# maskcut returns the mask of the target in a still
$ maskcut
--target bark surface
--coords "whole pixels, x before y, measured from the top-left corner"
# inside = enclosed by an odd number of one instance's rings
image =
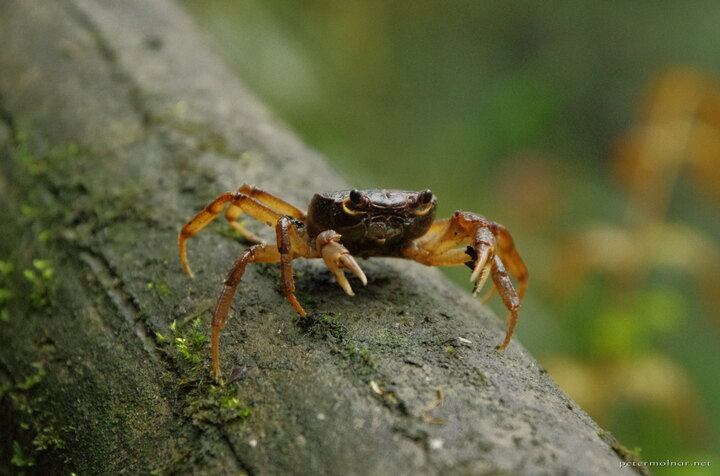
[[[303,474],[374,475],[397,474],[625,474],[615,443],[553,383],[516,340],[503,355],[493,350],[505,333],[502,322],[436,271],[414,263],[373,259],[361,263],[369,279],[367,288],[352,280],[357,296],[346,296],[320,263],[296,260],[297,295],[311,317],[300,323],[280,290],[277,265],[250,265],[235,300],[234,312],[222,336],[222,359],[226,375],[235,366],[237,381],[220,389],[209,380],[209,313],[230,264],[244,247],[219,219],[189,243],[189,257],[197,278],[183,275],[175,249],[178,228],[212,198],[243,183],[253,183],[304,208],[313,192],[347,187],[320,157],[279,124],[209,49],[184,12],[166,0],[1,0],[0,5],[0,183],[0,261],[0,400],[2,467],[9,472],[77,472],[81,474]],[[274,242],[273,231],[251,221],[249,229]]]

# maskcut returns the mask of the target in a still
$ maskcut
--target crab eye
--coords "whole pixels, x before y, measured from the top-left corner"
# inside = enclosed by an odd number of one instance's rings
[[[350,191],[349,197],[342,201],[343,212],[349,215],[355,215],[368,213],[362,209],[367,205],[367,199],[358,189],[354,189]]]
[[[425,215],[430,212],[433,206],[432,201],[433,195],[431,189],[426,189],[418,194],[417,199],[417,207],[414,211],[415,216],[421,216]]]
[[[363,204],[363,195],[359,190],[355,189],[354,189],[349,192],[349,197],[352,202],[357,205]]]

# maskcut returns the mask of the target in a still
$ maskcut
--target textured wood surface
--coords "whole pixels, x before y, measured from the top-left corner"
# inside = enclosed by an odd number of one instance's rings
[[[184,12],[167,0],[1,0],[0,5],[0,164],[2,289],[6,289],[0,326],[0,398],[2,465],[10,472],[76,471],[80,474],[353,474],[374,475],[397,474],[618,474],[628,472],[599,427],[561,391],[515,340],[503,355],[494,350],[505,332],[501,321],[435,270],[399,260],[364,260],[367,288],[354,279],[355,297],[346,296],[319,262],[297,261],[297,295],[311,315],[307,323],[300,323],[279,289],[277,266],[250,266],[235,301],[234,312],[221,339],[224,371],[236,366],[239,379],[222,389],[209,381],[208,314],[232,259],[244,248],[219,220],[189,243],[189,257],[197,278],[184,276],[175,252],[178,228],[214,196],[248,182],[276,193],[303,208],[314,191],[347,187],[323,160],[278,123],[211,51]],[[272,241],[272,231],[251,222],[250,229]],[[520,324],[533,316],[521,313]]]

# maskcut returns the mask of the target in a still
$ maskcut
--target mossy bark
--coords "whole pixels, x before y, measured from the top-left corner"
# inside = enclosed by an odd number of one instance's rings
[[[224,368],[236,367],[238,380],[221,389],[207,378],[209,310],[231,261],[244,247],[219,221],[190,242],[189,256],[197,276],[193,280],[182,274],[175,248],[178,228],[215,195],[251,182],[302,206],[314,192],[346,186],[323,160],[277,123],[204,44],[185,14],[166,1],[6,0],[0,3],[0,191],[1,197],[0,288],[0,399],[2,467],[8,472],[76,471],[82,474],[188,474],[621,474],[621,460],[595,423],[556,386],[516,340],[503,355],[493,350],[504,334],[502,323],[468,295],[447,282],[435,269],[393,260],[363,260],[368,286],[353,281],[358,296],[347,297],[318,262],[296,262],[298,296],[311,316],[301,323],[280,292],[276,265],[249,267],[221,342]],[[272,231],[250,222],[250,228],[272,241]]]

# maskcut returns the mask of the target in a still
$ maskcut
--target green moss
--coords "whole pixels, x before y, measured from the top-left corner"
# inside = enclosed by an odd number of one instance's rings
[[[34,362],[30,365],[37,370],[33,375],[29,376],[22,382],[17,384],[16,388],[20,390],[27,390],[31,388],[40,383],[46,374],[43,364],[40,362]]]
[[[5,322],[9,321],[9,311],[6,306],[14,296],[14,292],[10,288],[11,283],[10,278],[14,270],[14,266],[12,262],[0,260],[0,321]]]
[[[347,328],[336,318],[342,316],[339,314],[335,316],[331,314],[317,315],[312,313],[304,318],[297,318],[296,323],[303,330],[313,337],[331,340],[337,342],[344,342],[347,337]]]
[[[12,262],[0,260],[0,278],[3,278],[9,276],[14,270],[14,266]]]
[[[55,274],[50,260],[40,259],[33,259],[33,268],[23,270],[23,277],[33,285],[30,294],[30,303],[37,309],[41,309],[49,306],[54,292],[54,278]]]
[[[53,427],[43,427],[33,440],[33,445],[36,450],[52,450],[63,449],[65,446],[65,441]]]
[[[68,436],[77,430],[72,426],[60,427],[56,425],[55,416],[45,410],[36,387],[43,381],[46,374],[44,366],[41,362],[35,362],[30,365],[36,370],[20,382],[0,389],[0,396],[6,397],[17,417],[17,440],[13,442],[13,455],[10,463],[18,467],[27,467],[34,466],[38,453],[44,451],[62,451],[66,446],[64,435]],[[65,456],[64,460],[67,464],[71,460]]]
[[[373,367],[374,363],[369,349],[365,348],[359,348],[355,345],[351,345],[348,349],[347,354],[351,360],[354,360],[364,366]]]
[[[166,335],[159,332],[155,332],[156,341],[169,356],[175,358],[184,365],[190,364],[190,374],[183,380],[190,381],[198,378],[197,374],[202,368],[202,364],[205,359],[205,345],[207,341],[206,335],[202,329],[202,320],[199,315],[191,321],[179,324],[174,320],[168,327],[170,333]]]
[[[37,238],[39,242],[43,244],[47,244],[50,240],[52,234],[50,230],[43,230],[39,233]]]
[[[620,443],[609,431],[602,430],[597,433],[600,438],[607,443],[622,460],[628,462],[638,462],[642,461],[641,455],[642,449],[638,447],[631,450]]]
[[[244,420],[248,418],[252,415],[252,410],[244,405],[242,401],[237,397],[237,390],[231,386],[221,386],[213,384],[209,386],[207,391],[200,396],[191,400],[189,406],[189,411],[194,422],[199,425],[206,423],[221,424],[236,420]],[[198,392],[203,391],[198,388]]]
[[[15,135],[15,157],[26,169],[31,176],[44,176],[51,172],[51,170],[67,160],[76,156],[80,153],[80,146],[75,142],[70,142],[53,147],[48,154],[43,157],[38,157],[32,153],[29,141],[28,126],[22,124],[18,129]]]
[[[165,282],[160,280],[157,280],[152,282],[148,282],[146,285],[146,289],[150,290],[154,290],[158,296],[163,297],[167,297],[170,293],[170,288]]]
[[[12,298],[13,294],[11,290],[3,288],[0,288],[0,306],[4,305]]]
[[[20,205],[20,211],[21,215],[27,218],[34,218],[38,216],[39,212],[33,207],[27,204],[24,204]]]
[[[31,467],[36,465],[35,460],[33,456],[24,452],[22,447],[18,441],[13,441],[13,455],[11,459],[11,463],[15,466],[20,467]]]
[[[377,336],[378,342],[383,345],[392,346],[398,346],[402,344],[407,341],[406,337],[396,332],[390,330],[386,330],[381,332]]]

